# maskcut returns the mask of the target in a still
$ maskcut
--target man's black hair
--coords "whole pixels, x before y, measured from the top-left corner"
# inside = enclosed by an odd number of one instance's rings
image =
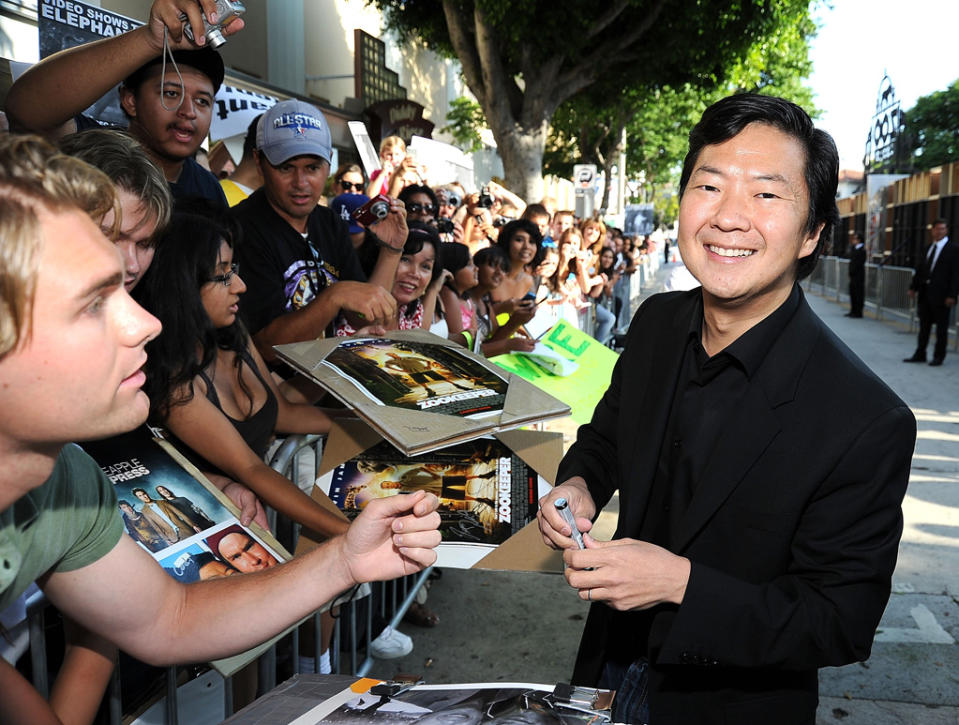
[[[835,143],[829,134],[815,127],[809,115],[799,106],[782,98],[751,93],[743,93],[727,97],[709,106],[689,134],[689,150],[684,160],[680,184],[681,198],[703,147],[722,143],[736,136],[751,123],[765,123],[794,138],[802,145],[805,155],[804,176],[809,196],[809,208],[806,225],[806,234],[812,234],[821,223],[823,226],[813,253],[799,260],[796,267],[798,281],[812,273],[823,246],[840,219],[835,199],[838,183],[839,158]]]
[[[534,216],[544,216],[549,217],[551,216],[547,208],[541,203],[528,204],[521,217],[523,219],[530,219]]]
[[[242,152],[242,158],[251,158],[256,147],[256,139],[258,124],[263,115],[264,114],[258,114],[250,123],[243,143]]]
[[[188,66],[207,76],[212,83],[214,95],[219,90],[224,78],[224,66],[220,53],[207,47],[194,50],[182,50],[174,51],[172,55],[177,66]],[[134,71],[123,81],[122,86],[135,93],[146,78],[153,67],[161,65],[163,57],[158,56],[144,64]],[[167,69],[168,77],[177,78],[177,73],[167,58]]]

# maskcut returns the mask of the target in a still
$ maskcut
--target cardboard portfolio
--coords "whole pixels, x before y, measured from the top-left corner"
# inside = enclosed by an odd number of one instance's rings
[[[541,538],[535,516],[531,516],[531,521],[502,543],[476,545],[476,551],[467,557],[444,556],[444,548],[454,549],[458,544],[441,543],[438,550],[440,565],[463,566],[456,561],[473,561],[466,568],[494,570],[563,573],[562,553],[547,547]],[[508,430],[493,436],[545,480],[547,486],[554,485],[558,464],[562,456],[562,434],[525,430]],[[318,476],[321,481],[339,466],[382,444],[384,438],[361,421],[342,419],[335,421],[324,449]],[[300,555],[316,547],[321,542],[311,537],[310,532],[304,530],[299,539],[295,554]],[[313,498],[328,508],[334,504],[318,484],[313,490]],[[417,464],[417,457],[405,459],[410,464]]]
[[[416,455],[488,434],[500,433],[526,424],[569,414],[569,406],[521,378],[447,340],[421,330],[391,332],[388,338],[333,338],[276,346],[279,357],[338,398],[378,433],[406,455]]]

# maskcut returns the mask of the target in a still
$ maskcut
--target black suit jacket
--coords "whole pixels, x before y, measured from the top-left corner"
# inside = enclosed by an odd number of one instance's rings
[[[928,271],[928,246],[925,251],[911,283],[911,288],[916,291],[931,304],[937,306],[943,305],[946,298],[957,298],[959,294],[959,243],[950,239],[940,252],[939,257],[930,275]],[[924,282],[928,277],[928,283]]]
[[[628,662],[645,655],[650,661],[650,697],[653,723],[734,722],[814,722],[817,699],[817,668],[867,659],[875,630],[887,601],[902,528],[901,510],[915,439],[915,419],[907,406],[819,321],[804,299],[754,375],[742,406],[728,413],[723,433],[682,522],[675,552],[692,560],[691,572],[683,604],[638,612],[617,612],[602,603],[591,606],[574,674],[575,683],[595,684],[607,658]],[[651,297],[637,312],[608,390],[559,467],[559,482],[578,474],[586,480],[598,508],[604,507],[616,489],[620,490],[620,514],[616,538],[637,537],[654,477],[691,314],[701,303],[700,289]]]
[[[850,249],[849,257],[850,261],[848,271],[850,282],[863,282],[865,278],[866,251],[864,245],[857,248],[854,247]]]

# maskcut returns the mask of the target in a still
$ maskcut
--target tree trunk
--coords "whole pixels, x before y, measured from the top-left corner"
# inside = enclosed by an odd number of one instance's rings
[[[536,203],[542,201],[544,194],[544,184],[542,174],[542,163],[548,125],[544,119],[538,127],[522,129],[511,123],[507,129],[492,129],[504,167],[506,186],[528,203]]]
[[[610,195],[610,188],[612,183],[611,174],[611,170],[613,165],[613,156],[607,155],[604,160],[602,167],[602,171],[604,175],[604,184],[602,200],[599,208],[606,213],[608,212],[609,199]]]

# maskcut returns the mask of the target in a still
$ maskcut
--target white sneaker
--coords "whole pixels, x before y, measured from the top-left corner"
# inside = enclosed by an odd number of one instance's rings
[[[393,659],[402,657],[411,653],[413,649],[413,643],[410,637],[388,626],[370,643],[370,652],[376,659]]]

